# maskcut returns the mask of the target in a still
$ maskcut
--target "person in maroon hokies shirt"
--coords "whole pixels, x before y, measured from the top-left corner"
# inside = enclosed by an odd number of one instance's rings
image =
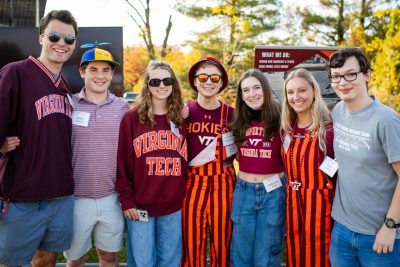
[[[13,147],[17,146],[15,150],[0,155],[0,266],[19,266],[31,263],[35,266],[55,266],[57,252],[70,248],[72,234],[73,194],[74,186],[71,159],[71,120],[72,110],[70,102],[70,87],[60,73],[63,65],[70,57],[74,49],[78,30],[76,20],[68,10],[53,10],[41,20],[39,28],[39,41],[42,47],[41,53],[38,58],[31,56],[24,60],[6,65],[0,71],[0,143],[7,142],[6,136],[13,136],[21,141],[14,141]]]

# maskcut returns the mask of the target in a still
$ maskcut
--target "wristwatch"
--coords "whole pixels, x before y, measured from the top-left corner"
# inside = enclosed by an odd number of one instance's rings
[[[384,223],[386,226],[387,227],[390,229],[400,228],[400,223],[398,223],[396,224],[395,220],[391,218],[386,218],[384,222]]]

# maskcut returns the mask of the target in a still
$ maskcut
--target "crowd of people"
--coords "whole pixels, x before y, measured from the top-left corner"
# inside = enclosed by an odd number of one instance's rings
[[[190,85],[197,93],[197,99],[184,104],[181,87],[173,69],[167,62],[149,61],[139,99],[132,110],[123,99],[112,94],[109,87],[115,70],[120,65],[107,50],[95,47],[83,52],[79,68],[85,86],[79,93],[72,95],[70,87],[60,72],[74,50],[78,33],[77,22],[68,10],[53,10],[41,20],[39,29],[40,55],[6,65],[0,71],[0,266],[54,266],[58,252],[63,252],[69,267],[84,266],[86,255],[94,243],[101,266],[118,266],[118,253],[122,248],[126,231],[127,266],[191,267],[214,266],[250,267],[255,266],[280,266],[282,250],[286,241],[286,267],[336,266],[400,266],[400,118],[394,111],[369,95],[367,86],[373,72],[368,58],[357,48],[342,48],[332,55],[326,64],[332,86],[341,100],[330,113],[322,98],[318,84],[312,74],[304,69],[293,70],[285,79],[282,105],[272,98],[272,90],[265,75],[255,68],[244,72],[237,85],[235,109],[220,101],[217,95],[228,86],[228,74],[219,60],[211,57],[202,58],[187,71]],[[233,164],[235,158],[239,164],[237,175]]]

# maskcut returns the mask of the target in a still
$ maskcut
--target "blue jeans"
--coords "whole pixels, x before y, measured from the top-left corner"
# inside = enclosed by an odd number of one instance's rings
[[[238,177],[233,197],[233,204],[231,217],[233,222],[233,230],[231,246],[231,261],[233,267],[265,266],[280,266],[280,258],[283,242],[285,227],[285,185],[268,193],[262,183],[250,183],[243,180]]]
[[[368,267],[372,267],[376,266],[379,267],[400,266],[400,240],[396,239],[393,252],[384,254],[383,253],[379,254],[372,250],[375,239],[375,235],[370,235],[360,234],[352,231],[335,221],[331,236],[330,251],[329,256],[333,267],[355,267],[359,266]]]
[[[128,256],[128,266],[145,266],[151,267],[155,266],[160,267],[178,267],[180,263],[182,250],[182,237],[181,214],[181,210],[177,211],[177,212],[163,216],[149,217],[149,222],[144,222],[129,220],[127,220],[127,249],[131,250],[127,252]]]
[[[46,251],[59,252],[70,248],[73,230],[73,220],[74,198],[72,195],[61,198],[32,202],[10,202],[8,205],[8,211],[4,214],[0,214],[0,264],[15,266],[29,264],[37,249]]]

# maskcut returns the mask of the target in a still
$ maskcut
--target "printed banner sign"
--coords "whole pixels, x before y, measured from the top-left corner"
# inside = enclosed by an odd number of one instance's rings
[[[280,46],[255,46],[255,63],[254,67],[264,72],[283,72],[288,71],[297,65],[308,59],[312,56],[317,54],[321,56],[326,59],[328,59],[330,55],[337,51],[339,47],[302,47]]]

